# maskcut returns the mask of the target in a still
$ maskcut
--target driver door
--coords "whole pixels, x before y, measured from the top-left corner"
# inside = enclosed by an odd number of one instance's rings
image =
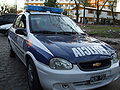
[[[20,17],[19,15],[19,20],[16,22],[18,22],[17,25],[18,23],[17,27],[15,24],[14,27],[13,27],[15,31],[14,33],[15,35],[14,34],[15,38],[15,42],[14,42],[16,49],[15,47],[16,50],[15,51],[17,55],[23,62],[24,63],[25,63],[24,56],[25,53],[24,48],[24,44],[27,38],[27,35],[25,35],[17,34],[16,31],[17,29],[22,30],[24,30],[27,34],[26,23],[26,16],[25,15],[21,15]]]

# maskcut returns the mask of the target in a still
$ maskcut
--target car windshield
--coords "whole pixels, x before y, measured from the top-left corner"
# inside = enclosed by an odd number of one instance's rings
[[[34,33],[52,33],[50,34],[55,33],[66,33],[66,34],[70,33],[74,34],[72,33],[84,33],[80,28],[80,27],[76,25],[76,23],[66,16],[60,15],[32,15],[30,16],[30,20],[31,24],[30,22],[31,26],[30,24],[31,30],[31,32]]]

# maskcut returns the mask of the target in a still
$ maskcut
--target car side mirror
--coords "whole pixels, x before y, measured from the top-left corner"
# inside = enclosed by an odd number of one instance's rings
[[[17,34],[18,34],[22,35],[27,36],[27,34],[26,29],[22,28],[18,28],[15,32]]]

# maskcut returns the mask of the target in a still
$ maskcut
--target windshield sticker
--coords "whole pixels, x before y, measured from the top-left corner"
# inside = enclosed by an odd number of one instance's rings
[[[102,54],[107,55],[110,53],[106,51],[108,50],[105,50],[104,48],[100,46],[94,46],[92,47],[82,47],[72,48],[73,54],[74,52],[75,57],[79,57],[87,55]]]

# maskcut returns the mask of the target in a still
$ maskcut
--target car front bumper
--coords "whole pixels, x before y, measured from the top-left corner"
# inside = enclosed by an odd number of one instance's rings
[[[92,89],[107,85],[108,84],[115,80],[119,78],[120,74],[120,70],[119,63],[117,63],[113,64],[110,68],[102,70],[92,71],[81,71],[76,64],[75,66],[74,64],[74,68],[71,70],[55,70],[48,68],[50,67],[36,61],[35,63],[38,73],[38,77],[39,75],[40,82],[44,89],[45,90],[79,90]],[[103,74],[106,74],[106,78],[103,80],[98,81],[94,82],[90,82],[90,78],[94,76],[101,75]]]

